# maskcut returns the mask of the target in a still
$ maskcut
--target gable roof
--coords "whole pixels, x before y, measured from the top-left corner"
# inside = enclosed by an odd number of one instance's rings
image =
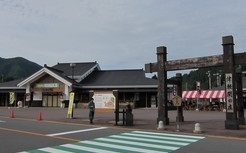
[[[85,62],[83,63],[56,63],[58,64],[52,67],[50,67],[54,70],[55,70],[65,76],[72,78],[72,70],[73,72],[73,78],[78,82],[80,82],[82,80],[92,72],[96,69],[99,70],[100,70],[100,68],[97,62]],[[72,69],[71,64],[74,64],[74,66]]]
[[[133,69],[131,70],[109,70],[99,71],[95,71],[89,76],[85,79],[79,83],[81,88],[157,88],[157,80],[145,77],[145,72],[141,69]]]
[[[53,77],[67,85],[70,86],[72,85],[72,83],[71,79],[67,77],[62,75],[62,74],[57,71],[46,66],[40,70],[24,80],[17,85],[17,86],[22,87],[28,84],[28,83],[32,83],[39,79],[45,75],[48,74]]]
[[[59,63],[56,65],[52,67],[48,67],[47,65],[44,65],[44,68],[43,68],[29,77],[24,80],[17,85],[20,87],[24,86],[28,83],[31,83],[37,80],[47,74],[48,74],[53,77],[67,85],[70,86],[73,84],[77,84],[76,80],[80,81],[83,79],[93,71],[96,69],[100,69],[97,63],[95,62],[89,62],[85,63],[73,63],[77,65],[73,68],[74,77],[74,81],[70,78],[72,78],[72,69],[70,65],[72,63]]]

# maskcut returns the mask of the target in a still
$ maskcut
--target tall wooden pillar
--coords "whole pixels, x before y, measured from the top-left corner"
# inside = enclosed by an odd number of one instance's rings
[[[237,92],[237,98],[238,114],[238,119],[239,125],[245,125],[244,109],[243,95],[242,90],[243,90],[242,87],[242,74],[241,70],[237,70],[239,71],[236,71],[236,76]]]
[[[235,78],[234,59],[234,46],[233,37],[231,36],[226,36],[222,38],[223,52],[223,58],[225,77],[225,83],[226,99],[226,113],[225,128],[227,129],[231,129],[238,130],[239,128],[239,126],[237,118],[236,97],[235,82]]]
[[[178,82],[177,87],[177,95],[181,97],[182,97],[182,74],[180,73],[176,73],[176,78]],[[177,108],[177,113],[176,122],[184,122],[183,110],[183,106],[182,105],[178,107]]]
[[[119,91],[117,90],[113,90],[113,95],[114,95],[116,99],[114,100],[116,100],[115,103],[115,113],[114,111],[115,115],[115,125],[118,125],[119,117]]]
[[[165,64],[167,60],[167,48],[163,46],[159,47],[157,47],[157,54],[158,76],[158,114],[157,123],[159,123],[159,121],[163,121],[164,125],[169,125],[168,111],[167,100],[167,73],[166,69]]]

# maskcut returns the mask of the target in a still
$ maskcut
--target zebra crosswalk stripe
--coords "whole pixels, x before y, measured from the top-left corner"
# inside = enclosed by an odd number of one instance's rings
[[[130,151],[128,152],[133,151],[145,153],[151,153],[149,152],[154,153],[164,153],[161,151],[157,151],[146,149],[139,148],[135,147],[131,147],[122,145],[117,145],[100,142],[90,141],[82,141],[84,142],[80,142],[84,144],[89,144],[96,145],[104,147],[108,147],[116,149],[120,149]]]
[[[75,152],[91,152],[98,153],[102,152],[107,153],[126,152],[131,153],[135,152],[150,153],[148,152],[155,153],[168,153],[195,142],[205,138],[200,136],[183,135],[177,134],[172,134],[153,132],[135,131],[123,133],[116,135],[112,135],[105,137],[100,138],[96,138],[92,140],[81,141],[76,143],[60,145],[60,146],[49,147],[38,149],[35,151],[54,152],[68,153]],[[36,152],[33,150],[29,152]]]
[[[72,152],[60,150],[58,149],[48,147],[46,148],[42,148],[37,150],[53,153],[59,153],[57,152],[62,153],[72,153]]]
[[[146,146],[155,148],[166,149],[172,150],[176,150],[180,147],[163,146],[153,144],[138,142],[134,142],[121,140],[117,140],[106,138],[99,138],[95,140],[100,140],[106,142],[104,141],[109,142],[116,142],[118,143],[130,145],[131,143],[131,145],[142,146]]]
[[[161,136],[159,135],[166,136],[176,137],[187,138],[198,139],[202,139],[205,138],[201,136],[197,136],[185,135],[171,134],[165,133],[159,133],[153,132],[139,131],[133,131],[133,133],[137,133],[146,134],[156,135]]]
[[[183,146],[190,144],[188,143],[183,142],[171,141],[161,140],[161,141],[156,139],[144,138],[142,138],[141,141],[148,142],[158,143],[167,144],[171,144]],[[118,138],[122,140],[123,139],[134,140],[139,141],[140,139],[136,137],[124,136],[117,135],[113,135],[109,137],[114,138]]]
[[[97,152],[100,153],[100,152],[107,153],[116,153],[114,151],[110,151],[99,149],[93,148],[82,146],[71,144],[67,144],[65,145],[61,145],[61,146],[69,148],[77,149],[83,151]]]
[[[125,133],[122,135],[135,136],[149,138],[157,138],[165,140],[173,140],[185,142],[195,142],[198,140],[196,139],[189,139],[185,138],[173,137],[162,136],[148,135],[143,135],[132,133]]]

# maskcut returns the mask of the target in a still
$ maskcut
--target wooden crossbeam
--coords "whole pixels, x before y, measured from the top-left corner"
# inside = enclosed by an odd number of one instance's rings
[[[201,57],[195,58],[191,58],[178,60],[174,60],[166,61],[165,63],[165,67],[167,71],[180,70],[190,69],[206,67],[214,67],[223,66],[223,55],[217,55],[213,56]],[[238,54],[234,54],[234,57],[235,65],[244,64],[246,63],[246,53],[236,53]],[[147,63],[149,64],[145,64],[145,72],[148,73],[157,72],[157,63]]]

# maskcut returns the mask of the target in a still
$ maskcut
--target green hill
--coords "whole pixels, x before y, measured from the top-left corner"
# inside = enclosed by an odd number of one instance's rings
[[[196,90],[196,82],[199,81],[201,86],[201,89],[205,90],[209,89],[209,82],[208,71],[210,71],[211,81],[211,88],[218,87],[221,85],[223,85],[225,80],[224,76],[224,72],[223,67],[214,67],[212,68],[200,68],[196,70],[192,71],[188,74],[184,74],[183,77],[182,82],[182,86],[183,90]],[[241,65],[234,68],[236,69],[241,69],[241,71],[246,71],[246,64]],[[217,75],[221,76],[219,77],[221,78],[217,80]]]
[[[0,56],[0,82],[3,82],[10,81],[27,77],[31,75],[36,72],[42,68],[43,67],[39,65],[26,59],[21,57],[9,58],[8,59],[2,58]]]

